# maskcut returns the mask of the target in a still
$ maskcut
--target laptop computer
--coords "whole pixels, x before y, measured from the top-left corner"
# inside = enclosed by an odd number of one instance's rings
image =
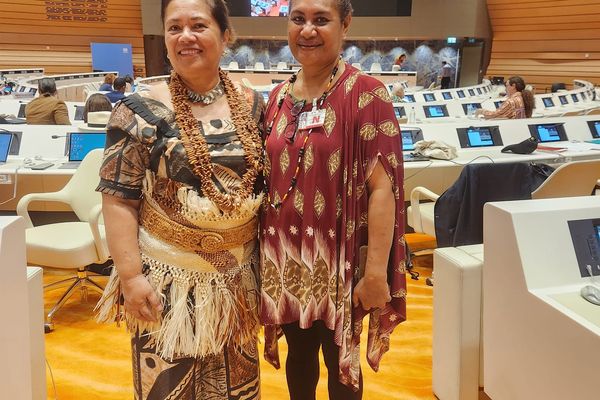
[[[85,132],[68,133],[67,143],[68,141],[68,162],[63,164],[58,168],[65,169],[74,169],[78,168],[81,162],[90,151],[100,148],[104,148],[106,139],[106,133],[104,132],[97,133]]]
[[[78,121],[82,121],[84,119],[83,116],[85,110],[85,106],[75,105],[75,111],[74,120]]]
[[[6,163],[8,156],[12,139],[12,134],[9,132],[0,132],[0,164],[2,164]]]

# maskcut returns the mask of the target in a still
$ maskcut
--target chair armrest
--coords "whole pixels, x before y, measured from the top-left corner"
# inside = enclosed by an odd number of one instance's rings
[[[411,192],[410,197],[410,204],[412,212],[412,219],[413,224],[412,228],[417,232],[423,232],[422,219],[421,220],[420,201],[422,199],[427,199],[435,201],[441,196],[433,192],[428,189],[419,186],[414,188]]]
[[[94,239],[95,245],[99,260],[106,260],[110,257],[107,246],[106,242],[102,238],[100,231],[100,226],[99,221],[102,214],[102,204],[98,204],[90,210],[88,222]]]
[[[33,201],[47,201],[60,202],[70,204],[69,198],[62,190],[57,192],[39,193],[31,193],[24,196],[20,199],[17,205],[16,211],[19,216],[23,217],[26,223],[26,228],[30,228],[34,226],[29,215],[28,210],[29,203]]]

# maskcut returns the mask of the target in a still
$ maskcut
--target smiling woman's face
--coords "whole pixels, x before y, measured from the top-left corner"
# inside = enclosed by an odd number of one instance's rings
[[[288,22],[288,40],[290,48],[294,56],[303,67],[325,65],[330,64],[341,52],[343,41],[347,32],[351,18],[350,16],[342,21],[337,7],[336,0],[294,0],[290,12]]]
[[[164,17],[165,44],[170,62],[176,72],[183,76],[193,76],[202,73],[212,73],[218,69],[220,59],[229,37],[228,31],[222,34],[219,25],[213,17],[210,5],[205,0],[172,0],[165,10]]]

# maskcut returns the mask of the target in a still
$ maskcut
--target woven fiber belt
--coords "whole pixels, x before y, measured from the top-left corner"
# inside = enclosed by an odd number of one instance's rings
[[[258,233],[258,218],[254,217],[252,220],[241,226],[222,230],[216,229],[209,230],[205,229],[188,227],[173,221],[158,211],[151,205],[147,201],[143,201],[140,208],[139,216],[140,224],[150,233],[160,238],[166,242],[187,250],[197,252],[214,253],[239,247],[255,239]]]

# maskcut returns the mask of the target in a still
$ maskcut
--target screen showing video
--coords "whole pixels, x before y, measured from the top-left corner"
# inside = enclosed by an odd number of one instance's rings
[[[449,92],[442,92],[442,95],[445,100],[449,100],[453,99],[452,94]]]
[[[408,95],[408,94],[404,96],[404,101],[406,102],[413,103],[415,102],[415,98],[414,95]]]
[[[543,98],[542,100],[546,108],[554,107],[554,103],[552,98]]]
[[[287,16],[289,12],[289,0],[273,0],[269,1],[259,0],[251,0],[250,4],[251,6],[251,16],[262,17],[267,16],[271,16],[275,17],[280,16]]]

